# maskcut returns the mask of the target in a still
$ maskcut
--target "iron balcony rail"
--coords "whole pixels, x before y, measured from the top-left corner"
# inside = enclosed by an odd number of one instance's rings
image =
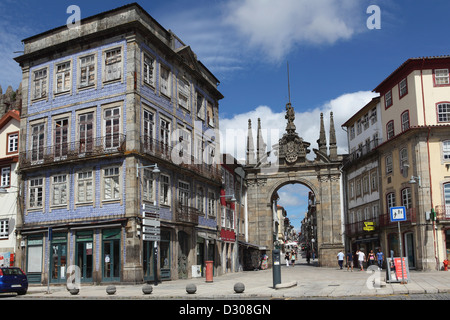
[[[27,168],[55,163],[59,162],[70,161],[118,153],[123,153],[125,149],[126,134],[113,134],[101,137],[89,139],[85,139],[73,142],[59,143],[46,147],[37,147],[20,153],[19,159],[21,168]]]
[[[439,205],[435,207],[436,217],[437,220],[440,221],[450,221],[450,205]]]
[[[186,223],[197,225],[199,224],[199,217],[200,213],[198,209],[194,207],[192,207],[178,203],[176,206],[175,214],[177,222],[181,222]]]
[[[221,171],[216,164],[209,164],[189,154],[183,154],[183,152],[174,148],[166,143],[144,135],[141,140],[141,152],[145,154],[151,155],[173,163],[180,167],[190,170],[209,179],[216,181],[221,181]],[[174,155],[178,158],[177,164],[173,161]]]

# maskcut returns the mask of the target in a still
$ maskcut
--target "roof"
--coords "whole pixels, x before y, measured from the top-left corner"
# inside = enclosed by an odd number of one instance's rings
[[[11,119],[16,119],[14,120],[20,121],[20,114],[18,110],[9,110],[0,120],[0,129],[4,127]]]
[[[392,84],[398,77],[402,77],[402,78],[414,70],[426,68],[433,68],[438,66],[443,63],[448,63],[450,66],[450,55],[444,55],[440,56],[434,56],[426,57],[410,58],[404,62],[386,78],[372,91],[375,92],[382,92],[384,87]]]
[[[364,114],[380,101],[380,97],[378,96],[379,97],[375,97],[368,103],[358,111],[349,119],[343,124],[342,123],[341,127],[347,127],[351,125],[352,124]]]

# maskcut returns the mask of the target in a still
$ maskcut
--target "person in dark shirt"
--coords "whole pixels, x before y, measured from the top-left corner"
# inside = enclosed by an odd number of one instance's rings
[[[351,273],[353,270],[353,253],[352,255],[351,251],[348,251],[346,257],[347,271],[348,271],[350,267],[351,269]]]

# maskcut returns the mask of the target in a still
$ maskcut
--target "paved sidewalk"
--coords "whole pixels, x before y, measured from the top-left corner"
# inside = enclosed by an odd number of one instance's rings
[[[30,286],[27,295],[16,297],[27,299],[63,299],[71,297],[77,299],[217,299],[300,299],[310,297],[319,297],[333,299],[351,296],[378,296],[400,294],[450,293],[450,272],[440,271],[410,271],[410,280],[407,284],[393,283],[384,283],[386,274],[384,269],[379,273],[382,284],[380,288],[373,287],[373,280],[378,274],[366,271],[359,271],[355,269],[351,272],[345,269],[333,268],[318,268],[313,261],[309,266],[304,260],[300,260],[294,267],[281,266],[281,285],[273,288],[273,269],[254,271],[247,271],[236,273],[231,273],[216,277],[209,283],[205,282],[205,278],[196,278],[181,280],[164,281],[156,286],[152,284],[154,290],[150,295],[142,292],[143,284],[133,285],[116,285],[116,292],[113,296],[106,293],[106,285],[87,285],[81,284],[79,295],[73,296],[67,291],[65,286],[50,286],[50,294],[47,293],[47,286]],[[234,292],[234,285],[239,282],[243,283],[245,287],[244,292],[239,294]],[[195,294],[188,294],[185,287],[189,284],[195,284],[197,289]]]

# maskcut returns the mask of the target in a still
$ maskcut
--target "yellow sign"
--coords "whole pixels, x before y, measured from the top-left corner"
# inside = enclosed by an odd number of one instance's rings
[[[368,231],[373,231],[375,230],[374,223],[372,222],[364,222],[365,227],[364,225],[363,230]]]

